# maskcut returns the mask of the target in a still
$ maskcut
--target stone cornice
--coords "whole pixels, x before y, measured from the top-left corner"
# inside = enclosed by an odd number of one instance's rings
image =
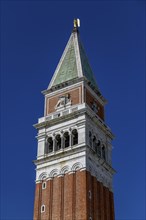
[[[84,80],[82,79],[83,80],[79,80],[72,84],[67,85],[63,87],[64,86],[60,86],[60,88],[55,90],[51,92],[48,92],[44,95],[48,98],[49,97],[51,97],[60,93],[63,93],[68,91],[69,93],[70,89],[74,89],[77,88],[83,84]]]
[[[81,109],[75,112],[71,113],[67,115],[62,116],[51,120],[49,121],[46,120],[43,122],[32,125],[37,129],[43,128],[47,126],[51,126],[62,122],[67,121],[74,118],[78,118],[77,117],[82,115],[85,114],[86,110],[85,108],[83,109]]]
[[[42,94],[47,95],[45,94],[49,94],[56,91],[60,90],[64,88],[66,88],[70,86],[79,82],[84,81],[84,78],[86,77],[79,77],[81,78],[77,78],[70,80],[69,80],[63,83],[57,84],[59,85],[54,86],[49,89],[44,90],[43,89]]]
[[[79,153],[84,152],[86,152],[86,145],[84,144],[83,144],[76,146],[77,147],[73,146],[65,149],[63,149],[59,151],[57,151],[53,153],[48,154],[43,156],[44,157],[33,161],[34,164],[38,166],[39,165],[49,162],[63,158]]]
[[[114,137],[114,135],[111,130],[106,124],[98,115],[94,113],[92,109],[87,105],[85,105],[85,107],[81,109],[66,115],[64,115],[60,117],[53,119],[49,120],[45,119],[45,121],[32,125],[37,129],[44,128],[48,126],[50,126],[63,122],[70,120],[74,118],[76,118],[82,115],[87,114],[92,121],[99,126],[100,126],[101,129],[108,135],[113,139]]]

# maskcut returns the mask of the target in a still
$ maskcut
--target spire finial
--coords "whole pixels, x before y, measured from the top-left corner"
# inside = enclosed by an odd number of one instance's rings
[[[74,22],[74,28],[77,29],[78,29],[79,26],[80,28],[80,19],[76,18],[75,17],[73,24]]]

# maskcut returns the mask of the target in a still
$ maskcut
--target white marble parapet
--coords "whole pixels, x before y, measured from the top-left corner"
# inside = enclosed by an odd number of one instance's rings
[[[58,117],[64,116],[77,111],[83,109],[87,108],[86,107],[86,104],[84,103],[80,105],[71,106],[70,108],[66,109],[62,109],[61,111],[57,111],[50,114],[45,117],[42,117],[38,119],[38,123],[43,123],[41,122],[49,121],[53,119],[60,118]]]

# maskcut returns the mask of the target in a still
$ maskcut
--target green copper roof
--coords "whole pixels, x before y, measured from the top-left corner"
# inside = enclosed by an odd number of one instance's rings
[[[71,43],[66,54],[60,67],[54,82],[53,85],[56,85],[61,83],[72,79],[77,77],[78,76],[77,71],[76,59],[75,55],[75,51],[73,39],[71,39]]]
[[[79,39],[79,33],[75,31],[75,32],[72,33],[67,45],[62,56],[54,75],[50,83],[49,87],[51,87],[75,78],[77,78],[85,76],[91,83],[91,84],[97,88],[98,88],[91,68],[87,57],[84,49],[80,40]]]
[[[79,44],[80,54],[82,66],[83,74],[91,83],[93,86],[97,87],[96,81],[94,77],[94,75],[91,68],[87,57],[84,49],[82,43],[81,45],[81,41]]]

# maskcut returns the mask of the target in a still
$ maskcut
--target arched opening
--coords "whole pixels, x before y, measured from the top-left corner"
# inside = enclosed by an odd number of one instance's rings
[[[41,208],[41,213],[44,212],[45,212],[45,205],[42,205]]]
[[[102,157],[105,161],[106,159],[105,146],[103,144],[102,149]]]
[[[46,140],[45,149],[45,154],[47,154],[53,151],[53,141],[52,137],[50,137]]]
[[[48,153],[52,152],[53,150],[53,141],[52,137],[49,137],[47,141],[48,149]]]
[[[72,145],[74,145],[78,144],[78,133],[76,129],[75,128],[72,132]]]
[[[46,189],[46,182],[42,182],[42,189]]]
[[[93,150],[96,151],[96,137],[94,135],[93,140]]]
[[[61,149],[61,137],[58,133],[58,135],[56,135],[55,140],[55,149],[56,151]]]
[[[91,148],[92,146],[92,134],[90,130],[89,132],[89,144]]]
[[[96,150],[97,148],[97,154],[100,158],[101,156],[101,144],[100,140],[98,140]]]
[[[64,134],[64,148],[65,148],[69,147],[70,143],[69,144],[70,139],[69,134],[70,133],[66,132]]]

